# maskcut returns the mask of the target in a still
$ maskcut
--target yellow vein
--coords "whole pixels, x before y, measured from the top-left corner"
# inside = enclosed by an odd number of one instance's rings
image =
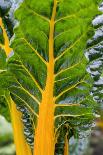
[[[78,14],[82,11],[81,10],[84,10],[84,8],[82,9],[79,10],[81,11],[79,11],[76,13],[62,17],[56,20],[55,23],[59,22],[59,21],[63,20],[74,17],[82,18],[76,15],[80,15]]]
[[[8,56],[12,49],[9,47],[9,39],[7,35],[6,30],[3,24],[2,19],[1,17],[0,20],[0,27],[1,27],[3,32],[3,36],[5,41],[4,40],[4,45],[0,44],[0,45],[5,51],[7,56]]]
[[[28,104],[28,103],[24,101],[26,100],[24,100],[19,96],[16,94],[12,92],[11,93],[21,100],[21,101],[25,103],[25,104],[29,109],[32,113],[38,117],[38,114],[34,111],[33,110]]]
[[[60,21],[63,20],[70,18],[75,17],[77,16],[75,14],[71,14],[71,15],[66,16],[59,19],[54,22],[56,23]]]
[[[36,80],[32,75],[28,69],[22,64],[22,66],[26,71],[34,82],[42,94],[43,91],[40,86]]]
[[[65,107],[76,106],[80,106],[80,104],[76,103],[78,104],[69,103],[65,103],[67,104],[55,104],[55,108],[58,107]]]
[[[61,103],[56,103],[55,106],[55,108],[61,106],[59,107],[66,106],[78,106],[82,105],[80,106],[84,105],[82,103],[85,99],[89,99],[87,97],[86,98],[77,103],[67,103],[63,104],[65,103],[61,104],[63,103],[59,104]],[[90,99],[89,100],[90,102]]]
[[[55,136],[57,132],[60,128],[61,127],[63,127],[61,126],[65,124],[69,121],[67,120],[65,121],[59,125],[55,131]],[[69,126],[69,122],[68,125],[70,129],[71,127]]]
[[[55,62],[56,61],[62,57],[67,51],[68,53],[68,50],[72,49],[80,40],[81,42],[81,40],[85,34],[84,32],[79,38],[79,39],[76,40],[70,47],[63,51],[60,55],[55,58]]]
[[[3,95],[4,99],[5,97],[5,101],[6,101],[10,111],[11,113],[11,106],[9,101],[6,95]]]
[[[23,90],[32,98],[39,104],[40,104],[39,100],[34,96],[27,90],[23,87],[22,86],[17,80],[18,84],[20,84],[21,87],[13,86],[14,87],[18,89],[22,89]]]
[[[78,117],[79,117],[87,115],[91,115],[91,113],[87,113],[85,114],[78,115],[66,114],[61,114],[54,117],[54,119],[58,118],[59,117],[75,117],[73,118]]]
[[[47,63],[42,57],[36,49],[34,49],[34,47],[24,38],[19,38],[25,41],[28,46],[32,49],[41,60],[47,65]]]
[[[55,77],[56,77],[62,73],[73,68],[74,68],[80,64],[81,62],[76,63],[78,64],[74,64],[74,65],[69,67],[65,69],[63,69],[56,74],[55,73]]]
[[[30,96],[39,104],[40,104],[39,100],[33,95],[23,87],[22,86],[21,84],[21,88]]]
[[[85,83],[85,81],[80,81],[71,87],[63,91],[57,96],[55,97],[55,101],[56,100],[60,97],[65,93],[70,90],[74,88],[80,84],[83,83]]]
[[[68,29],[68,30],[61,32],[57,35],[54,37],[54,41],[55,40],[62,35],[70,31],[72,29]]]
[[[77,103],[64,103],[66,104],[62,103],[64,104],[57,103],[56,102],[55,107],[64,106],[78,106],[82,105],[80,106],[84,105],[82,103],[85,99],[89,99],[87,97],[86,98]],[[90,102],[90,99],[89,100]],[[92,100],[91,99],[91,101],[92,101]]]
[[[55,83],[60,82],[64,80],[66,80],[70,78],[71,77],[65,77],[67,78],[63,78],[59,80],[56,80],[54,81]]]
[[[45,32],[41,31],[40,31],[45,37],[47,40],[47,42],[49,38],[48,37]]]
[[[26,4],[26,8],[35,15],[47,21],[48,22],[50,22],[49,18],[48,18],[44,16],[39,14],[33,10],[28,6]]]
[[[20,69],[18,70],[22,70],[22,68],[24,68],[24,70],[28,73],[30,77],[34,82],[42,94],[43,90],[42,89],[36,80],[34,76],[33,78],[33,76],[30,72],[25,66],[22,62],[23,61],[17,61],[16,59],[16,62],[22,63],[22,65],[14,64],[12,64],[18,67],[19,66],[23,67]],[[8,70],[4,70],[2,71],[6,71]]]
[[[54,54],[53,56],[54,48],[54,21],[56,14],[56,7],[57,5],[56,0],[53,0],[54,4],[53,7],[52,14],[50,22],[49,43],[49,62],[47,68],[47,77],[45,87],[45,89],[42,96],[42,101],[40,105],[39,112],[39,116],[38,123],[36,128],[36,132],[35,139],[36,139],[34,153],[36,155],[44,154],[47,155],[53,155],[54,153],[54,120],[54,108],[53,95],[54,79],[53,74],[54,76]],[[44,140],[45,138],[45,142]],[[47,118],[49,119],[46,119]]]

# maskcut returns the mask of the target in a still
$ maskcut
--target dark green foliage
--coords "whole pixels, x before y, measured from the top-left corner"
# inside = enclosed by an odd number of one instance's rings
[[[3,44],[4,44],[4,41],[3,32],[0,26],[0,43]]]
[[[87,61],[84,54],[86,47],[87,40],[93,36],[94,29],[91,23],[92,19],[97,15],[100,14],[97,5],[101,0],[74,0],[76,1],[70,0],[67,1],[63,0],[58,2],[57,6],[55,22],[54,45],[54,59],[55,57],[54,72],[55,77],[54,80],[54,96],[56,99],[55,104],[56,106],[54,116],[54,123],[55,133],[57,130],[56,137],[58,136],[58,141],[56,145],[56,155],[61,154],[61,152],[64,148],[64,137],[67,132],[69,133],[68,140],[72,135],[77,136],[79,131],[84,131],[88,129],[95,115],[95,110],[96,104],[90,95],[92,84],[92,80],[86,70],[87,65]],[[42,100],[42,90],[44,90],[46,81],[48,75],[47,70],[47,64],[49,61],[49,45],[48,43],[49,39],[50,21],[53,8],[53,0],[42,0],[38,1],[34,0],[24,0],[19,9],[17,9],[15,13],[15,17],[19,24],[14,29],[15,37],[11,44],[14,51],[14,55],[7,59],[7,72],[2,74],[0,78],[4,83],[5,88],[9,90],[12,98],[17,106],[23,105],[23,106],[20,110],[26,118],[22,120],[24,124],[24,133],[26,133],[27,140],[30,144],[34,142],[33,141],[32,133],[29,134],[30,130],[27,127],[25,123],[27,120],[28,125],[32,126],[33,123],[35,126],[34,131],[37,124],[39,113],[39,106]],[[33,122],[25,116],[25,109],[32,115]],[[65,123],[67,128],[65,131]],[[27,138],[28,134],[31,137]]]
[[[7,90],[3,89],[2,84],[3,86],[3,82],[4,81],[0,80],[0,115],[3,115],[9,122],[10,120],[9,106],[8,108],[9,104],[9,101],[8,103],[9,97],[9,92]],[[4,50],[0,49],[0,77],[2,74],[3,73],[7,72],[6,71],[6,56]]]
[[[88,46],[87,53],[90,63],[90,65],[88,67],[88,73],[89,71],[94,80],[93,88],[92,91],[94,99],[98,104],[99,110],[102,111],[103,109],[103,19],[102,21],[103,15],[99,15],[101,16],[97,16],[93,21],[94,28],[96,28],[95,35],[91,38],[92,39],[88,41]],[[102,115],[102,112],[101,113]]]
[[[17,105],[17,109],[22,113],[22,120],[24,127],[24,134],[26,138],[27,142],[31,147],[33,150],[34,142],[34,136],[33,123],[30,112],[29,112],[27,108],[22,105]]]

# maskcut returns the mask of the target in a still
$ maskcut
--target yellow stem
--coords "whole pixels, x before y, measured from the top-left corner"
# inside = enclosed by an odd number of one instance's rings
[[[64,155],[69,155],[69,142],[67,136],[67,135],[66,133],[65,140],[64,153]]]
[[[8,56],[12,49],[9,47],[9,38],[8,37],[5,29],[1,18],[0,19],[0,27],[1,27],[3,32],[3,36],[5,41],[4,40],[4,45],[1,45],[1,46],[5,51],[7,56]]]
[[[36,130],[34,149],[34,155],[54,155],[54,147],[55,143],[54,136],[54,110],[55,104],[53,96],[54,84],[54,26],[55,22],[56,8],[57,3],[56,0],[54,0],[54,4],[53,8],[52,15],[50,22],[50,26],[49,43],[49,61],[47,65],[47,77],[46,86],[44,91],[42,95],[42,100],[40,105],[39,114],[38,122]]]
[[[9,104],[11,105],[9,106],[10,108],[11,119],[13,128],[14,136],[14,140],[16,147],[16,155],[32,155],[31,150],[27,143],[26,144],[25,138],[23,132],[23,125],[21,121],[21,116],[20,112],[17,111],[15,103],[11,100]],[[1,18],[0,19],[0,27],[1,27],[3,31],[3,35],[4,39],[5,40],[4,45],[0,44],[1,48],[3,48],[5,51],[7,56],[9,55],[12,49],[9,46],[9,39],[8,37],[5,29]]]
[[[31,150],[27,143],[26,142],[23,132],[23,125],[21,121],[21,113],[18,111],[17,111],[15,103],[11,100],[11,109],[10,107],[11,119],[13,128],[14,136],[14,140],[16,147],[16,155],[32,155]]]

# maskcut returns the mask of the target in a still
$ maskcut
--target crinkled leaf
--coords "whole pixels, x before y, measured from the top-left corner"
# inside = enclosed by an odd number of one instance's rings
[[[93,24],[96,30],[94,35],[88,42],[87,50],[86,55],[87,55],[90,62],[90,65],[88,67],[88,72],[90,73],[94,80],[92,92],[94,99],[98,104],[99,108],[99,112],[100,114],[100,110],[102,115],[103,105],[103,19],[102,21],[103,15],[100,15],[98,16],[93,20]],[[101,6],[100,8],[102,8]]]
[[[63,134],[69,132],[67,129],[70,127],[73,136],[73,129],[82,126],[85,130],[85,125],[93,119],[93,114],[94,110],[93,105],[95,105],[93,101],[89,100],[90,96],[91,83],[91,79],[86,71],[87,61],[84,55],[84,51],[86,48],[86,43],[89,38],[93,35],[94,29],[91,23],[93,17],[100,13],[98,12],[97,4],[101,1],[97,0],[76,0],[64,1],[58,1],[57,5],[55,21],[55,31],[53,35],[54,43],[53,47],[54,72],[53,77],[54,75],[54,88],[53,92],[55,99],[55,106],[54,119],[55,133],[59,127],[59,132],[58,138],[64,138]],[[17,104],[21,104],[26,106],[34,115],[34,121],[36,125],[38,121],[39,108],[42,101],[43,91],[45,89],[47,76],[48,78],[47,65],[50,60],[49,41],[50,21],[53,10],[53,1],[51,0],[40,1],[32,0],[24,0],[24,1],[17,10],[15,14],[15,17],[19,22],[18,26],[14,29],[15,37],[12,43],[12,47],[14,51],[14,56],[9,59],[8,64],[8,70],[13,74],[13,78],[11,79],[4,74],[2,77],[6,78],[8,88],[11,93],[12,98]],[[62,129],[66,128],[66,131],[67,132],[62,133]],[[5,80],[4,83],[5,86]]]

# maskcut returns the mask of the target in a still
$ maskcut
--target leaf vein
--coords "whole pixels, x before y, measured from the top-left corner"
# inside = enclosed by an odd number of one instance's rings
[[[33,110],[28,104],[29,103],[25,102],[26,101],[21,98],[21,97],[16,94],[12,92],[10,93],[14,95],[15,95],[15,96],[21,100],[21,101],[25,103],[25,104],[29,109],[32,113],[38,117],[38,114],[34,111]]]

